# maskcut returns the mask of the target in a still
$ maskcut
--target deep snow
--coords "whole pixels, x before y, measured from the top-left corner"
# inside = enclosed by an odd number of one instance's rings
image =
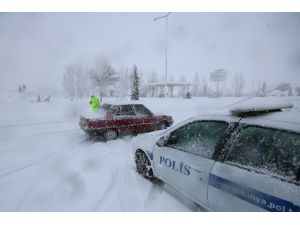
[[[142,178],[136,171],[133,159],[132,144],[137,137],[128,137],[105,143],[88,139],[78,125],[80,114],[89,111],[88,99],[73,101],[63,98],[53,98],[50,103],[32,103],[18,99],[1,97],[0,102],[0,211],[192,211],[199,210],[192,202],[179,195],[171,188],[161,183],[152,183]],[[209,98],[175,99],[146,98],[139,100],[155,113],[161,113],[172,115],[176,123],[203,112],[209,113],[239,100],[238,98]],[[279,99],[295,104],[293,110],[300,111],[300,97],[283,97]],[[278,97],[272,97],[269,101],[276,101]],[[104,99],[104,101],[118,101],[114,99]]]

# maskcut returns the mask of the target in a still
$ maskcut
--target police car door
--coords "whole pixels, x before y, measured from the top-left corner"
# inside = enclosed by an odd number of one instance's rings
[[[299,180],[300,158],[300,135],[298,134],[255,126],[248,126],[243,128],[236,139],[229,148],[230,150],[224,162],[217,162],[213,168],[210,175],[209,181],[208,200],[210,209],[218,211],[300,211],[300,184]]]
[[[215,162],[212,158],[212,156],[218,143],[222,138],[228,126],[228,123],[217,121],[193,121],[175,130],[169,134],[169,138],[165,146],[161,147],[157,146],[154,153],[155,169],[159,175],[168,183],[186,194],[201,205],[206,206],[207,202],[207,190],[209,173]]]

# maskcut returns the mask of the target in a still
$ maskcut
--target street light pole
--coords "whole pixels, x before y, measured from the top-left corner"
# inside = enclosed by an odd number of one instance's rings
[[[167,67],[168,65],[167,61],[168,57],[167,54],[168,56],[168,16],[172,13],[170,12],[168,13],[164,16],[159,17],[155,18],[154,17],[154,21],[158,20],[159,19],[166,18],[165,35],[166,48],[165,49],[165,90],[164,93],[166,98],[168,95],[167,78],[168,71]]]

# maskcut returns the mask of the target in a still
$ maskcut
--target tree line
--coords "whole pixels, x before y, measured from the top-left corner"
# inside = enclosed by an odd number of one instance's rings
[[[138,100],[141,97],[162,97],[164,92],[160,86],[150,85],[148,84],[165,83],[164,76],[159,77],[153,69],[147,76],[138,69],[137,65],[133,65],[131,68],[123,67],[116,69],[108,62],[104,60],[98,60],[93,66],[89,67],[80,63],[71,63],[65,66],[63,73],[63,87],[68,96],[73,99],[86,97],[97,94],[100,98],[108,96],[114,97],[122,99],[129,97],[134,100]],[[187,80],[185,76],[181,76],[176,80],[173,75],[169,75],[168,83],[173,83],[188,84],[185,86],[179,87],[175,96],[184,97],[188,96],[199,97],[210,97],[231,96],[235,97],[248,96],[267,96],[269,90],[275,86],[270,84],[266,81],[262,81],[254,83],[247,81],[242,73],[236,73],[228,77],[226,81],[216,83],[211,81],[207,76],[200,76],[196,72],[191,81]],[[291,96],[295,95],[300,96],[300,87],[293,88],[289,83],[284,82],[276,85],[278,89],[270,95],[286,95]]]

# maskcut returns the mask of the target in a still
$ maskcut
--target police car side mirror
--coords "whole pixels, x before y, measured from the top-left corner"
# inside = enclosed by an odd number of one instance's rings
[[[161,147],[166,146],[167,142],[167,138],[163,136],[164,137],[160,137],[156,143],[159,147]]]

